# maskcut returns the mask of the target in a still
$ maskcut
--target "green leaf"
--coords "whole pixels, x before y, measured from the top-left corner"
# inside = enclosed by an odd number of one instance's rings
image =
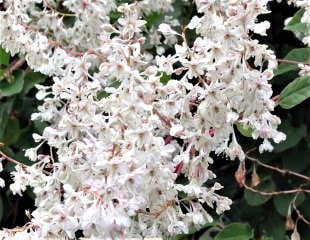
[[[287,25],[287,26],[291,26],[297,23],[301,22],[301,19],[305,11],[305,9],[301,8],[300,10],[295,13],[295,14],[292,18]]]
[[[6,67],[9,63],[10,59],[10,55],[0,47],[0,65],[6,65]]]
[[[293,194],[288,194],[284,195],[273,196],[273,201],[275,208],[279,214],[283,216],[287,216],[289,205],[290,203],[293,199],[295,195]],[[296,200],[296,206],[300,205],[305,199],[305,195],[302,193],[303,194],[299,194],[298,198]]]
[[[1,152],[2,150],[6,155],[15,159],[15,154],[13,150],[9,147],[7,146],[5,146],[1,148]],[[11,162],[6,162],[6,164],[4,166],[4,171],[9,172],[14,171],[15,169],[16,164],[15,164]]]
[[[97,96],[98,100],[99,100],[107,97],[111,94],[109,93],[104,90],[103,90],[99,92],[98,91]],[[118,88],[120,86],[121,82],[119,81],[115,81],[108,87]]]
[[[259,239],[262,240],[275,240],[271,237],[265,236],[263,236]]]
[[[252,128],[244,124],[240,123],[236,123],[237,128],[238,130],[243,136],[247,137],[251,137],[253,130]]]
[[[300,210],[304,216],[310,216],[310,207],[309,209],[310,203],[310,198],[308,198],[310,197],[306,198],[304,202],[302,204],[301,203],[299,208]]]
[[[44,82],[46,79],[48,77],[38,72],[29,72],[25,74],[24,81],[23,93],[26,94],[33,88],[35,84],[38,84]]]
[[[310,48],[298,48],[292,50],[286,55],[284,59],[287,60],[291,60],[301,62],[309,62],[310,60]],[[298,70],[299,69],[297,64],[295,64],[281,63],[278,67],[274,74],[276,75],[274,76],[280,75],[286,73],[290,71]]]
[[[31,161],[30,162],[29,158],[25,157],[25,150],[22,150],[18,152],[15,155],[15,159],[19,160],[17,161],[19,162],[29,166],[35,163]]]
[[[8,146],[14,144],[18,141],[20,137],[23,132],[23,131],[20,127],[19,121],[17,118],[13,117],[14,118],[9,118],[6,129],[5,134],[2,141]]]
[[[290,31],[291,31],[295,34],[297,38],[302,39],[310,34],[310,24],[308,23],[302,23],[301,20],[302,16],[304,15],[305,11],[304,9],[300,9],[293,17],[291,20],[284,29]]]
[[[309,28],[306,23],[301,23],[301,19],[305,12],[305,9],[301,8],[299,11],[298,10],[284,29],[287,30],[294,32],[301,32],[306,34],[309,33]]]
[[[285,232],[286,231],[285,226],[285,222],[282,216],[281,216],[273,209],[267,209],[265,213],[263,209],[263,211],[262,213],[264,216],[262,224],[262,228],[263,232],[266,232],[268,236],[272,237],[273,240],[284,240]]]
[[[289,31],[301,33],[305,35],[308,35],[310,31],[309,32],[309,27],[310,25],[306,23],[296,23],[298,24],[291,25],[286,27],[285,30],[289,30]]]
[[[253,231],[249,225],[247,224],[235,223],[234,223],[227,225],[215,238],[215,240],[248,240],[252,238],[253,236]]]
[[[34,122],[33,120],[35,130],[37,130],[39,134],[42,134],[44,129],[49,125],[45,122],[39,120],[35,120]]]
[[[305,100],[310,97],[310,76],[304,76],[302,77],[296,78],[294,81],[287,85],[281,93],[280,96],[280,101],[279,103],[281,107],[285,109],[289,109],[292,108]]]
[[[76,22],[76,17],[74,16],[64,16],[63,18],[63,22],[65,26],[69,28],[73,27],[75,22]]]
[[[171,80],[171,76],[166,74],[167,73],[163,73],[160,79],[160,82],[164,84],[165,86],[168,82],[169,81]]]
[[[260,194],[253,192],[249,190],[245,190],[244,195],[246,202],[251,206],[257,206],[263,204],[268,201],[271,197],[272,196],[263,196]],[[267,192],[271,192],[275,190],[275,186],[272,180],[271,179],[267,179],[263,181],[256,187],[257,190]]]
[[[209,223],[204,224],[203,226],[199,227],[198,228],[193,226],[189,228],[189,229],[188,233],[184,234],[179,234],[169,238],[169,240],[177,240],[188,239],[189,236],[195,233],[204,229],[210,229],[218,225],[220,223],[216,220],[213,221]],[[204,238],[198,238],[201,240]]]
[[[6,128],[8,120],[8,116],[12,109],[13,103],[13,101],[7,101],[9,102],[2,103],[0,106],[0,140],[2,139],[5,133]]]
[[[286,140],[274,146],[274,152],[281,152],[293,147],[297,145],[301,139],[305,136],[306,132],[306,126],[304,125],[299,126],[301,127],[296,127],[292,126],[289,120],[284,120],[278,129],[286,134]]]
[[[154,26],[158,25],[159,23],[163,21],[164,17],[165,16],[161,13],[155,12],[151,12],[150,14],[145,17],[146,22],[147,21],[146,25],[149,29]]]
[[[299,147],[298,148],[296,147],[284,152],[282,159],[283,168],[291,170],[296,172],[300,172],[304,170],[309,166],[310,166],[309,155],[310,157],[310,149],[305,146],[306,145],[300,146],[301,144],[297,146]]]
[[[24,76],[23,71],[19,70],[18,70],[14,72],[14,79],[10,82],[6,82],[4,81],[0,82],[0,96],[8,97],[21,92],[23,88],[24,82]]]
[[[120,12],[116,11],[110,11],[109,16],[110,20],[110,24],[111,22],[112,24],[116,22],[122,15]]]
[[[3,80],[4,76],[3,76],[5,73],[6,72],[2,69],[0,69],[0,81]]]

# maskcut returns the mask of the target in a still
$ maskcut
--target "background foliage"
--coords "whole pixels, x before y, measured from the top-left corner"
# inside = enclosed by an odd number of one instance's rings
[[[271,196],[265,196],[240,187],[235,179],[234,174],[238,168],[239,161],[230,161],[218,155],[213,168],[224,188],[221,193],[233,199],[232,210],[201,229],[193,229],[191,234],[176,236],[175,239],[191,239],[240,240],[258,239],[263,240],[277,240],[290,239],[295,224],[298,224],[298,231],[303,239],[310,239],[310,229],[302,220],[296,221],[298,216],[294,210],[289,207],[296,196],[296,205],[306,219],[310,219],[310,197],[305,194],[282,194]],[[39,73],[32,72],[23,61],[16,56],[10,56],[0,47],[0,139],[1,145],[0,150],[9,156],[25,164],[31,164],[30,160],[24,157],[24,149],[34,146],[31,134],[35,132],[40,133],[44,127],[43,123],[30,121],[30,117],[40,103],[35,97],[36,91],[34,87],[37,83],[51,84],[51,80]],[[287,134],[287,141],[275,146],[274,152],[260,155],[255,151],[249,154],[265,163],[279,168],[289,170],[309,176],[310,166],[310,135],[309,131],[310,121],[310,99],[310,76],[298,77],[298,65],[282,63],[278,68],[272,81],[275,96],[279,95],[279,105],[276,109],[276,114],[282,118],[281,130]],[[296,61],[310,62],[310,49],[305,47],[296,37],[296,35],[309,34],[309,27],[299,22],[303,12],[285,3],[272,2],[270,6],[272,13],[260,17],[271,21],[271,27],[267,37],[254,36],[274,50],[278,58]],[[302,184],[306,182],[301,179],[287,174],[281,174],[256,164],[251,161],[246,161],[247,177],[247,183],[264,192],[272,192],[298,188]],[[25,210],[34,208],[34,196],[30,188],[23,197],[11,195],[7,185],[0,191],[0,226],[7,228],[22,225],[28,220],[25,214]],[[235,126],[239,131],[239,140],[245,150],[258,146],[259,143],[248,138],[251,129],[247,129],[246,126]],[[180,1],[176,1],[176,10],[173,14],[186,17],[181,18],[186,23],[194,12],[191,6],[184,7]],[[1,174],[8,184],[11,180],[9,176],[14,167],[13,163],[3,162],[4,170]],[[152,13],[148,18],[148,27],[155,25],[162,16]],[[284,19],[294,15],[294,17],[284,30]],[[111,18],[113,22],[118,16],[112,13]],[[165,76],[162,80],[167,82],[170,78]]]

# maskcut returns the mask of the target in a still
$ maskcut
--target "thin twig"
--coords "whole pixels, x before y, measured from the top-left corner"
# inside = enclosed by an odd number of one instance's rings
[[[277,61],[281,63],[292,64],[297,64],[310,65],[310,62],[301,62],[292,60],[282,59],[277,59]]]
[[[279,191],[267,192],[261,191],[253,188],[249,186],[245,183],[243,184],[246,189],[259,194],[265,196],[269,196],[282,195],[296,193],[304,192],[310,194],[310,190],[301,188],[299,188],[288,190]]]
[[[302,220],[305,223],[310,226],[310,221],[305,218],[298,208],[297,209],[296,202],[297,198],[300,193],[297,193],[294,198],[292,202],[291,203],[295,211],[298,216],[298,218]]]
[[[31,166],[22,163],[8,156],[4,153],[1,151],[0,150],[0,154],[2,157],[3,158],[8,161],[16,165],[18,165],[25,169],[30,167]],[[43,169],[43,171],[42,169],[43,173],[48,174],[46,175],[51,175],[51,173]]]
[[[0,77],[0,81],[5,78],[8,78],[10,75],[12,73],[19,68],[25,63],[25,59],[23,58],[19,58],[21,59],[17,59],[12,62],[7,68],[4,72],[2,76]]]
[[[175,204],[175,201],[173,200],[166,202],[159,210],[151,212],[149,212],[142,210],[141,209],[136,212],[142,214],[146,215],[153,216],[156,218],[160,216],[164,211],[171,207]]]
[[[17,161],[17,160],[14,159],[8,156],[4,153],[1,151],[0,150],[0,155],[5,159],[10,162],[16,165],[18,165],[24,168],[30,167],[29,166]]]
[[[8,72],[11,73],[22,66],[25,62],[25,59],[23,58],[21,58],[13,62],[12,63],[8,68]]]
[[[257,159],[253,157],[251,157],[246,154],[246,159],[247,159],[258,164],[259,165],[271,170],[278,172],[284,175],[290,175],[301,178],[307,181],[308,182],[310,182],[310,177],[293,171],[284,169],[281,169],[277,167],[267,164],[264,163]]]
[[[85,52],[79,52],[71,50],[65,47],[60,43],[51,39],[47,39],[51,46],[60,48],[66,52],[67,53],[75,57],[80,57],[84,55],[86,53],[90,53],[94,54],[96,53],[92,50],[88,50],[88,51],[84,53]],[[26,29],[37,33],[39,32],[35,27],[24,24],[21,23],[20,25],[24,27]]]
[[[166,117],[164,116],[160,113],[159,112],[157,109],[155,109],[153,110],[155,114],[159,117],[162,122],[164,122],[170,129],[172,126],[171,121]]]
[[[156,218],[160,216],[164,211],[173,206],[176,202],[180,203],[186,201],[191,201],[197,198],[191,196],[189,197],[188,197],[181,199],[177,201],[175,200],[171,200],[167,201],[164,205],[162,205],[160,209],[152,212],[144,211],[146,210],[141,210],[141,209],[136,212],[140,214],[152,216]]]

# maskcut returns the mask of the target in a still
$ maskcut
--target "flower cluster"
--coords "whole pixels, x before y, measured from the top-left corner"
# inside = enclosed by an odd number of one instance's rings
[[[198,227],[213,220],[208,208],[220,214],[230,208],[231,200],[217,193],[222,187],[219,183],[209,184],[217,176],[209,169],[213,161],[212,154],[223,154],[232,159],[244,160],[245,155],[235,136],[234,125],[238,124],[252,129],[252,137],[264,139],[259,151],[272,151],[271,139],[276,143],[285,139],[285,135],[275,130],[280,123],[279,118],[271,114],[275,106],[269,81],[277,64],[274,53],[266,46],[249,37],[252,32],[265,36],[269,22],[257,22],[257,15],[268,13],[267,6],[268,0],[237,1],[233,0],[195,0],[199,16],[194,16],[182,32],[173,29],[179,22],[170,18],[174,24],[161,23],[157,31],[146,27],[146,22],[142,17],[153,11],[170,12],[173,8],[173,1],[161,0],[161,4],[146,0],[136,3],[119,5],[111,0],[65,0],[62,7],[67,9],[66,13],[59,11],[58,1],[48,0],[5,0],[5,11],[0,12],[0,44],[13,54],[19,53],[25,57],[30,67],[53,77],[53,86],[38,86],[37,98],[43,101],[37,112],[32,115],[32,119],[49,122],[42,135],[33,134],[38,147],[26,150],[26,155],[35,163],[30,167],[17,166],[13,174],[14,183],[10,186],[13,193],[21,194],[28,186],[32,188],[35,195],[36,210],[31,213],[32,218],[23,231],[16,232],[12,239],[74,238],[77,231],[81,231],[84,237],[90,239],[106,239],[124,237],[157,237],[189,232],[189,228]],[[176,43],[173,54],[167,55],[162,45]],[[120,17],[112,23],[108,15],[111,10],[120,12]],[[185,36],[189,30],[196,32],[197,37],[191,44]],[[43,145],[51,148],[50,155],[38,154],[38,149]],[[143,47],[148,39],[156,51]],[[0,236],[4,238],[10,235],[13,231],[1,231]],[[162,81],[163,76],[172,78],[165,85]],[[188,180],[184,183],[179,181],[181,175]],[[151,31],[152,39],[145,38]]]

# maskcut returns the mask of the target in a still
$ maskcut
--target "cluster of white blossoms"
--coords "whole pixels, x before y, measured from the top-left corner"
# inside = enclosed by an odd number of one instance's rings
[[[257,15],[268,13],[267,6],[268,0],[195,0],[198,13],[180,33],[167,23],[160,24],[154,44],[173,39],[178,41],[174,48],[174,54],[164,55],[164,49],[157,49],[158,55],[143,48],[148,30],[143,16],[152,11],[169,11],[173,9],[172,1],[160,1],[160,6],[153,1],[146,0],[131,4],[118,4],[112,0],[64,0],[60,9],[58,0],[4,0],[4,11],[0,11],[0,45],[13,54],[23,55],[31,68],[53,77],[53,86],[38,86],[37,98],[43,101],[37,112],[32,115],[32,119],[49,122],[42,135],[33,134],[38,147],[26,150],[26,155],[35,163],[30,167],[18,166],[12,175],[14,182],[10,187],[14,194],[21,194],[28,186],[34,190],[36,210],[31,213],[31,219],[23,231],[3,230],[0,234],[0,239],[73,239],[78,231],[87,239],[117,239],[127,237],[162,237],[189,232],[190,228],[199,226],[212,221],[211,208],[219,215],[230,208],[231,200],[217,193],[222,187],[219,183],[209,184],[216,176],[209,168],[213,161],[211,153],[224,154],[231,159],[244,160],[245,155],[235,136],[234,125],[239,124],[251,128],[253,139],[261,138],[260,152],[273,150],[271,140],[277,143],[285,139],[285,134],[276,131],[281,119],[271,114],[275,106],[269,81],[277,64],[275,55],[268,47],[251,38],[251,33],[265,35],[270,22],[257,22]],[[120,16],[116,22],[110,23],[109,14],[111,10],[120,12]],[[190,44],[186,38],[186,33],[191,30],[196,32],[197,38]],[[38,149],[43,145],[51,148],[50,155],[37,154]],[[166,85],[161,82],[162,76],[172,76]],[[187,179],[186,183],[178,181],[181,175]],[[65,7],[66,13],[59,11]]]

